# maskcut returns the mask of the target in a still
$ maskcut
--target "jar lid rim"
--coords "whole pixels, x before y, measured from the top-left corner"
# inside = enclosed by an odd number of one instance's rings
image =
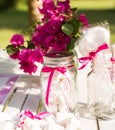
[[[51,58],[58,58],[69,57],[70,56],[71,57],[72,56],[73,58],[74,54],[75,53],[69,52],[60,52],[56,53],[48,53],[44,55],[44,57]]]

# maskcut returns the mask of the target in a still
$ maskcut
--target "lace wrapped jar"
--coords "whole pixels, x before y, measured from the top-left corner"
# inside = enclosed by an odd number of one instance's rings
[[[44,64],[41,73],[40,77],[41,95],[43,104],[47,112],[60,112],[64,111],[71,112],[75,110],[76,109],[77,99],[77,94],[76,81],[76,77],[77,73],[74,60],[74,54],[72,53],[55,53],[51,54],[47,54],[45,57],[44,55]]]
[[[110,75],[110,69],[112,65],[111,60],[111,54],[109,49],[105,50],[104,50],[98,53],[92,63],[92,71],[89,73],[88,78],[88,95],[88,111],[94,115],[103,118],[111,118],[111,117],[113,110],[112,104],[113,104],[114,89],[112,83]]]

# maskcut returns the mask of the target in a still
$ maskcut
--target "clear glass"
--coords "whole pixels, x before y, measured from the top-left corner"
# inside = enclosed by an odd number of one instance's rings
[[[113,43],[112,45],[111,43],[111,47],[112,57],[112,67],[110,69],[110,74],[112,82],[114,88],[114,92],[113,105],[113,112],[115,116],[115,43]]]
[[[44,64],[40,77],[41,95],[43,104],[47,112],[54,112],[63,111],[72,112],[76,109],[77,103],[77,94],[76,81],[76,77],[77,73],[74,60],[74,54],[72,53],[52,53],[54,54],[49,54],[45,56],[44,57]],[[46,101],[47,100],[49,101]]]
[[[97,73],[93,72],[92,73],[88,78],[88,108],[89,112],[93,113],[95,115],[101,116],[103,115],[112,113],[112,107],[113,95],[113,91],[109,83],[108,81],[107,83],[107,78],[105,73],[104,72],[100,72],[99,76]]]
[[[111,64],[112,66],[110,59],[109,51],[105,51],[105,53],[103,54],[99,53],[95,60],[92,64],[92,71],[89,73],[88,78],[88,107],[88,111],[94,115],[100,118],[107,119],[107,118],[111,118],[111,116],[113,112],[113,105],[114,91],[113,86],[110,75],[110,71],[109,68],[111,68]]]

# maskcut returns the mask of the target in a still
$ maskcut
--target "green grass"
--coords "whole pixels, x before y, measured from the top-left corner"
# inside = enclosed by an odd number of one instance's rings
[[[1,18],[0,23],[0,48],[4,48],[9,44],[9,40],[14,33],[19,33],[27,29],[28,25],[28,18],[27,11],[25,10],[7,10],[7,11],[0,13],[0,20]]]
[[[87,17],[89,20],[90,24],[95,23],[97,23],[106,20],[108,21],[110,25],[111,37],[111,42],[115,42],[115,0],[71,0],[71,3],[72,7],[76,7],[79,9],[78,13],[85,13]],[[9,40],[14,33],[19,33],[26,30],[28,26],[28,19],[27,6],[25,3],[21,2],[20,1],[17,5],[17,8],[13,10],[13,9],[2,12],[0,12],[0,48],[4,48],[8,45],[9,41]]]
[[[115,8],[115,0],[71,0],[72,2],[71,1],[71,6],[76,7],[78,7],[80,9],[92,9],[90,10],[95,9],[95,10],[102,9],[100,10],[107,9],[111,9]]]
[[[78,9],[78,11],[79,15],[81,13],[85,13],[88,19],[90,24],[95,24],[99,22],[104,22],[102,21],[107,20],[109,22],[110,28],[111,37],[110,41],[111,39],[111,43],[115,42],[115,0],[72,0],[71,5],[73,7],[77,7]]]

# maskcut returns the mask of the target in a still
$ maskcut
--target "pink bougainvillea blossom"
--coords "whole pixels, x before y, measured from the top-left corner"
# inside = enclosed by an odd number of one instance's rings
[[[11,39],[10,41],[10,45],[7,46],[7,51],[11,58],[19,60],[20,68],[26,73],[27,73],[31,74],[36,72],[38,67],[35,62],[43,63],[44,59],[43,60],[44,55],[61,52],[70,52],[74,50],[75,41],[79,38],[80,34],[79,28],[85,26],[85,27],[89,26],[88,20],[85,15],[86,14],[81,14],[79,17],[77,14],[77,9],[71,9],[70,4],[70,0],[56,0],[55,2],[52,0],[43,0],[41,8],[37,8],[42,15],[43,16],[41,20],[36,22],[31,31],[30,36],[28,40],[24,40],[24,38],[22,34],[14,34]]]
[[[23,35],[19,34],[14,34],[11,39],[10,42],[12,44],[15,46],[19,46],[23,44],[24,43],[24,39]]]
[[[10,55],[10,58],[14,59],[18,59],[20,51],[16,51],[15,53]]]
[[[42,60],[42,54],[38,52],[41,52],[37,50],[25,49],[23,49],[20,53],[19,58],[20,62],[19,62],[21,70],[22,68],[23,70],[23,71],[27,73],[28,72],[31,74],[36,72],[37,68],[37,64],[36,66],[35,62],[42,62],[43,58]],[[37,54],[38,53],[40,54]]]
[[[80,22],[82,22],[84,26],[89,26],[89,24],[88,19],[87,19],[85,14],[81,14],[79,17]]]

